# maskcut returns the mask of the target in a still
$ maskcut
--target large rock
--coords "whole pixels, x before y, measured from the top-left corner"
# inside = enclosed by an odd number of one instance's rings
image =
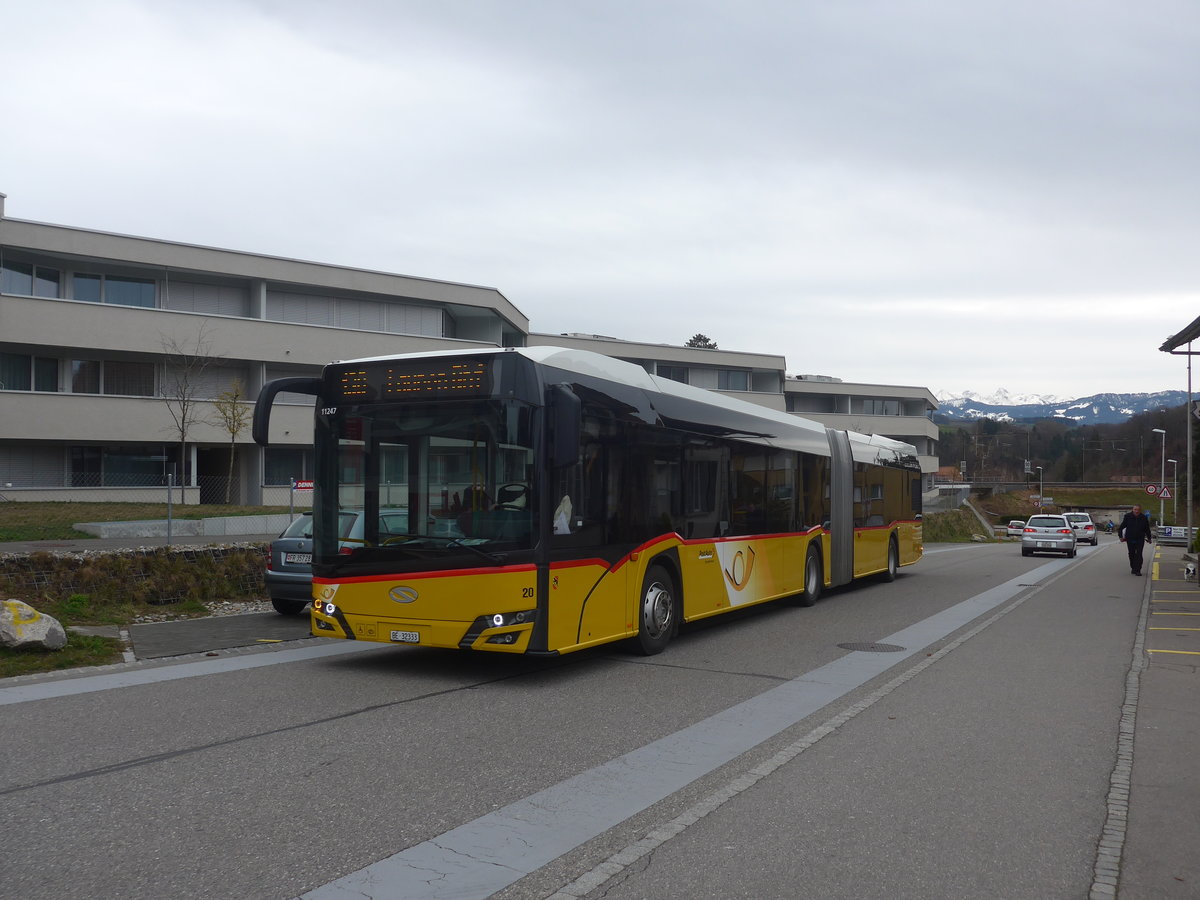
[[[32,649],[59,650],[67,644],[66,632],[61,624],[51,616],[41,613],[31,606],[19,600],[10,599],[0,603],[0,646],[18,649]]]

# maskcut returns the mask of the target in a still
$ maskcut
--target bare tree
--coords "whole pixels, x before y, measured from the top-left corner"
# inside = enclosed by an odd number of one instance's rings
[[[178,465],[181,503],[185,497],[184,491],[188,437],[192,427],[200,421],[200,392],[204,372],[220,358],[212,354],[212,342],[208,335],[208,322],[204,321],[192,341],[173,335],[160,334],[160,344],[164,355],[163,374],[159,392],[173,420],[172,433],[179,444]]]
[[[244,383],[240,378],[235,378],[230,388],[220,392],[214,402],[215,412],[213,422],[223,428],[230,435],[229,462],[225,493],[225,503],[230,504],[236,456],[236,440],[249,424],[252,413],[251,407],[246,404],[247,398]]]

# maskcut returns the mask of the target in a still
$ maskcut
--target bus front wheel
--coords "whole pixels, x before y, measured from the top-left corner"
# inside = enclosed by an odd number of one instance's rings
[[[637,637],[637,647],[643,655],[655,655],[666,647],[678,626],[678,604],[673,580],[669,572],[661,565],[652,565],[646,573],[639,599],[639,629]]]

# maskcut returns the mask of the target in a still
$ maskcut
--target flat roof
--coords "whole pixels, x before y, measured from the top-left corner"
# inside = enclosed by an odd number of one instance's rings
[[[1176,334],[1171,336],[1158,348],[1163,352],[1172,352],[1182,345],[1187,344],[1200,337],[1200,318],[1197,318],[1182,330]]]

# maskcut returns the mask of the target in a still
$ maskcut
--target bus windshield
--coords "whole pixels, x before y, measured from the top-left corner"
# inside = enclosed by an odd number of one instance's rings
[[[331,440],[317,442],[330,456],[318,459],[318,468],[327,474],[321,490],[336,492],[336,498],[323,496],[322,506],[354,515],[354,524],[332,535],[329,529],[317,529],[316,557],[332,562],[334,557],[393,562],[454,554],[504,561],[493,552],[532,549],[536,532],[534,485],[534,409],[523,401],[486,399],[469,401],[416,402],[343,407],[324,419]]]

